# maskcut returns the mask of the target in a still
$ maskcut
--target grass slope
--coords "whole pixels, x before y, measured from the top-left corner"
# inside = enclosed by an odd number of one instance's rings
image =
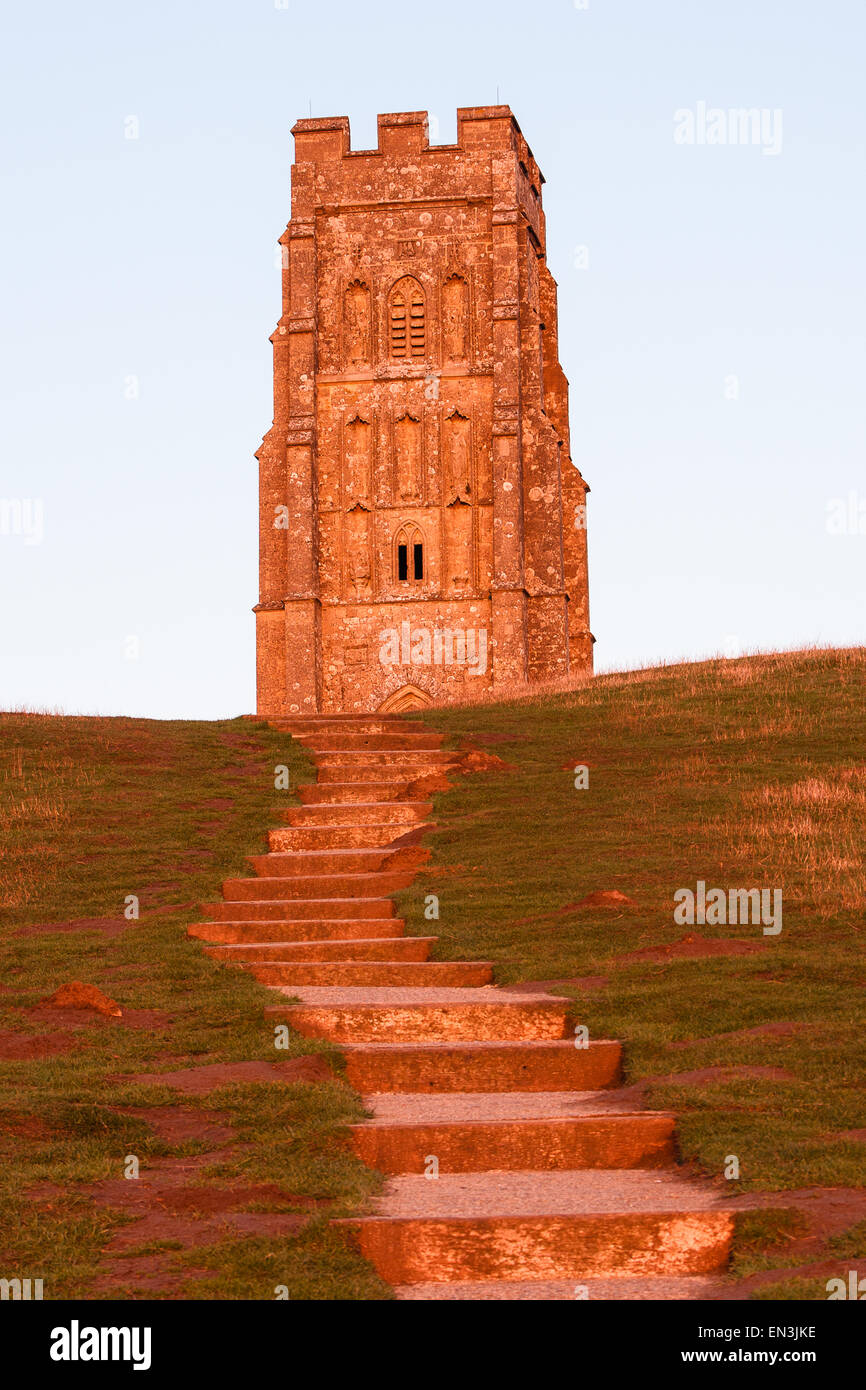
[[[264,849],[264,835],[290,797],[274,791],[276,766],[289,765],[293,787],[309,779],[309,767],[292,741],[249,722],[199,724],[8,715],[0,717],[0,1037],[8,1060],[0,1060],[0,1277],[44,1278],[46,1299],[145,1293],[182,1297],[270,1299],[279,1286],[293,1299],[390,1297],[372,1270],[328,1230],[326,1217],[363,1209],[378,1180],[345,1151],[340,1132],[362,1114],[357,1098],[343,1084],[233,1085],[201,1098],[112,1078],[257,1059],[273,1062],[329,1050],[326,1046],[295,1038],[290,1052],[277,1052],[261,1014],[268,992],[246,976],[216,965],[184,933],[227,877],[248,872],[244,856]],[[126,1156],[135,1155],[147,1180],[149,1164],[192,1169],[198,1196],[178,1227],[181,1239],[137,1240],[132,1225],[137,1184],[123,1181]],[[269,1210],[313,1219],[295,1234],[238,1236],[228,1228],[215,1239],[205,1221],[210,1191],[241,1186],[248,1194],[239,1211]],[[121,1005],[131,1023],[63,1021],[32,1007],[70,979],[96,985]],[[86,919],[114,920],[116,930],[33,931],[34,926],[79,923]],[[8,1057],[29,1039],[37,1053],[50,1033],[70,1050],[47,1056]],[[165,1137],[165,1125],[177,1113],[189,1118],[189,1138]],[[107,1247],[127,1225],[133,1239],[121,1262]],[[231,1146],[206,1138],[215,1119],[228,1122]],[[132,894],[140,901],[140,920],[124,920],[125,902]]]
[[[425,713],[424,723],[504,758],[509,769],[465,778],[441,803],[433,863],[403,899],[410,931],[440,934],[440,959],[492,959],[499,983],[555,980],[593,1036],[624,1039],[628,1083],[645,1083],[647,1104],[679,1112],[682,1156],[716,1178],[735,1154],[742,1174],[729,1192],[864,1186],[864,864],[866,652],[804,653],[606,677],[568,693]],[[183,932],[226,877],[242,872],[286,798],[274,793],[274,767],[288,763],[294,786],[310,775],[296,746],[251,723],[177,724],[0,716],[0,916],[2,923],[1,1039],[44,1036],[51,1025],[32,1007],[61,983],[76,978],[99,986],[145,1024],[78,1027],[69,1052],[0,1062],[0,1277],[44,1277],[47,1298],[145,1293],[196,1298],[270,1298],[282,1286],[292,1299],[389,1297],[378,1277],[327,1227],[327,1216],[362,1210],[378,1181],[346,1153],[341,1131],[360,1114],[359,1100],[342,1084],[231,1086],[202,1098],[112,1078],[222,1062],[276,1059],[261,1013],[266,990],[208,960]],[[120,1264],[114,1248],[132,1214],[110,1191],[131,1152],[147,1163],[194,1164],[199,1187],[250,1189],[246,1209],[307,1217],[297,1233],[131,1241]],[[674,922],[674,894],[702,880],[712,887],[783,889],[783,935],[765,939],[759,926],[694,927],[694,934],[760,946],[758,953],[693,959],[659,952],[689,931]],[[825,1298],[825,1278],[785,1280],[786,1246],[802,1234],[798,1215],[783,1208],[742,1221],[735,1272],[782,1271],[759,1297]],[[234,1145],[171,1136],[159,1120],[188,1113],[229,1126]],[[130,894],[141,900],[141,919],[118,931],[31,931],[35,926],[104,917],[120,922]],[[865,1259],[862,1218],[831,1239],[825,1251],[846,1260]],[[576,909],[574,904],[595,891],[616,889],[637,901],[637,909]],[[295,1038],[289,1057],[329,1051],[326,1046]],[[589,790],[575,789],[575,768],[589,766]],[[440,899],[439,922],[424,915],[429,894]],[[280,1195],[256,1199],[257,1185],[279,1185]]]
[[[569,693],[426,712],[423,723],[503,758],[513,770],[468,777],[438,804],[433,869],[403,897],[410,932],[425,926],[426,895],[440,897],[440,958],[493,960],[498,982],[596,980],[595,988],[565,983],[555,991],[575,1000],[575,1016],[594,1036],[624,1039],[628,1083],[648,1081],[647,1103],[679,1112],[682,1155],[716,1177],[736,1155],[742,1175],[729,1191],[781,1191],[812,1186],[866,1186],[866,1144],[850,1132],[866,1130],[866,1014],[864,826],[866,822],[866,649],[765,657],[604,677]],[[683,927],[674,923],[674,894],[703,880],[712,888],[773,888],[785,893],[782,936],[766,939],[760,926]],[[633,952],[677,943],[688,933],[761,945],[759,953],[703,958],[629,959]],[[639,904],[637,909],[568,909],[593,892],[617,889]],[[589,766],[589,790],[575,789],[576,767]]]

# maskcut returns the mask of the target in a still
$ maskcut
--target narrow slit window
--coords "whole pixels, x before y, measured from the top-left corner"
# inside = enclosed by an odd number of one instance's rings
[[[409,575],[409,554],[408,545],[403,544],[398,547],[398,576],[401,583],[408,583]]]
[[[414,547],[414,577],[416,582],[423,582],[424,578],[424,549],[423,544],[416,544]]]

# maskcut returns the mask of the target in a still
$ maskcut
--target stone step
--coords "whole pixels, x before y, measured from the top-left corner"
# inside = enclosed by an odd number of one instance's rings
[[[230,880],[223,885],[224,896],[227,902],[313,900],[321,902],[345,899],[379,899],[393,895],[411,886],[415,876],[414,872],[326,875],[312,877],[300,876],[292,878],[278,879],[261,878]],[[332,911],[324,915],[336,916]]]
[[[342,769],[346,781],[365,780],[357,777],[356,773],[363,769],[377,769],[380,775],[386,771],[389,778],[402,777],[407,770],[410,777],[417,777],[428,771],[439,771],[456,763],[458,757],[454,753],[440,750],[403,750],[336,751],[332,750],[312,750],[320,770]]]
[[[300,735],[319,732],[331,732],[340,731],[362,733],[400,733],[406,731],[412,731],[414,727],[396,718],[384,718],[361,716],[338,716],[304,717],[270,720],[270,726],[277,731]]]
[[[331,898],[327,899],[299,899],[283,901],[255,901],[222,902],[204,906],[202,910],[207,920],[214,922],[251,922],[308,921],[324,923],[331,921],[353,921],[359,919],[386,919],[395,917],[395,907],[392,899],[359,898],[347,899]]]
[[[278,963],[289,962],[426,962],[438,938],[371,938],[367,939],[287,940],[208,946],[205,953],[215,959],[233,964],[274,962]]]
[[[730,1197],[712,1180],[695,1180],[674,1169],[658,1171],[592,1169],[588,1170],[495,1172],[441,1175],[435,1182],[418,1175],[390,1178],[383,1190],[377,1215],[390,1219],[441,1217],[482,1218],[486,1216],[617,1215],[625,1213],[671,1214],[681,1211],[734,1215]]]
[[[573,1280],[700,1276],[722,1270],[727,1263],[733,1238],[733,1214],[707,1210],[659,1211],[630,1210],[625,1212],[421,1217],[392,1218],[374,1217],[333,1223],[349,1233],[361,1252],[390,1285],[498,1280]]]
[[[278,919],[274,920],[212,921],[189,928],[188,935],[192,938],[216,944],[231,945],[262,945],[269,943],[295,942],[305,944],[329,941],[357,942],[371,940],[395,943],[405,933],[405,922],[397,918],[382,917],[347,920],[298,920]],[[388,959],[395,958],[389,952]]]
[[[345,962],[294,963],[288,962],[243,964],[241,968],[250,973],[261,983],[271,986],[305,988],[309,987],[360,988],[432,988],[471,989],[489,985],[493,977],[493,968],[490,964],[433,962],[422,963],[402,962],[395,958],[383,963],[370,963],[361,961]]]
[[[269,842],[272,850],[277,853],[376,847],[387,848],[411,830],[419,828],[413,825],[387,823],[382,825],[367,825],[356,827],[327,825],[311,827],[297,827],[269,832]]]
[[[578,1090],[483,1092],[436,1092],[367,1094],[364,1098],[365,1108],[373,1117],[371,1122],[390,1126],[408,1124],[415,1126],[444,1125],[460,1122],[464,1123],[609,1117],[630,1114],[644,1115],[659,1113],[644,1111],[631,1093],[595,1089],[583,1091]]]
[[[676,1278],[615,1278],[602,1280],[517,1282],[502,1280],[491,1282],[465,1282],[405,1285],[396,1287],[394,1291],[397,1301],[574,1301],[579,1297],[588,1301],[644,1301],[648,1302],[724,1300],[731,1295],[728,1284],[719,1275]]]
[[[326,752],[354,752],[409,751],[413,752],[440,750],[445,738],[443,734],[420,731],[416,733],[402,729],[396,732],[378,733],[359,731],[344,731],[332,732],[321,730],[293,736],[315,754]]]
[[[368,1167],[388,1175],[423,1174],[430,1155],[437,1157],[440,1173],[473,1173],[489,1171],[523,1171],[595,1169],[653,1169],[671,1166],[675,1162],[674,1117],[660,1114],[585,1115],[581,1117],[416,1124],[375,1123],[351,1127],[353,1151]]]
[[[302,787],[298,791],[302,804],[310,806],[325,806],[375,803],[379,804],[401,802],[405,796],[410,783],[408,778],[389,781],[346,783],[335,783],[331,785]]]
[[[549,1042],[430,1043],[425,1045],[357,1044],[340,1047],[346,1060],[348,1084],[363,1094],[435,1092],[439,1093],[566,1092],[609,1089],[621,1084],[621,1044],[611,1041],[592,1042],[588,1049],[578,1050],[571,1041]]]
[[[380,784],[383,777],[392,779],[391,783],[406,788],[420,779],[429,775],[442,773],[451,764],[414,761],[410,762],[385,760],[371,763],[320,762],[318,772],[318,785],[323,788],[368,783],[372,786]]]
[[[259,877],[290,878],[385,872],[408,866],[399,862],[400,850],[388,846],[374,849],[327,850],[277,852],[249,857],[248,861]],[[418,847],[413,858],[418,858],[418,854],[430,855]]]
[[[283,813],[286,823],[293,827],[341,826],[360,827],[366,826],[377,827],[389,824],[409,827],[423,822],[434,810],[431,802],[388,801],[380,803],[368,801],[341,805],[336,803],[320,806],[304,806],[291,808]]]
[[[410,986],[401,990],[304,989],[302,1004],[273,1007],[267,1017],[287,1023],[305,1037],[324,1038],[337,1043],[392,1043],[505,1040],[515,1042],[562,1039],[565,1031],[566,1005],[564,1001],[535,999],[520,1002],[492,991],[480,991],[474,998],[463,991],[439,989],[435,994],[413,992]]]
[[[604,1040],[579,1049],[570,1034],[568,1002],[542,995],[504,994],[488,987],[494,971],[487,963],[429,961],[435,938],[407,938],[391,897],[411,884],[429,852],[416,842],[432,827],[427,777],[440,777],[459,762],[459,755],[441,748],[445,737],[386,717],[299,717],[273,723],[302,743],[317,765],[317,785],[301,788],[300,803],[284,812],[286,827],[270,832],[271,854],[250,857],[257,879],[229,881],[211,922],[189,932],[210,943],[206,954],[271,986],[280,1002],[264,1011],[268,1021],[286,1022],[302,1035],[336,1042],[346,1061],[346,1082],[362,1093],[374,1119],[350,1129],[351,1148],[363,1162],[389,1176],[377,1216],[338,1223],[404,1300],[501,1299],[509,1288],[514,1299],[586,1297],[642,1298],[699,1298],[728,1260],[733,1219],[711,1187],[686,1182],[675,1170],[674,1117],[617,1107],[614,1088],[621,1084],[621,1046]],[[438,1159],[438,1180],[427,1182],[430,1156]]]

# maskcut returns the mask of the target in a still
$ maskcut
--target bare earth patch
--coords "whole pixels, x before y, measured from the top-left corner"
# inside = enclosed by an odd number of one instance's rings
[[[732,939],[708,939],[690,933],[677,942],[662,946],[646,948],[632,952],[618,958],[619,964],[640,961],[654,963],[659,963],[674,959],[688,959],[718,957],[733,957],[761,953],[767,949],[765,940],[747,941]]]
[[[716,1066],[647,1077],[629,1087],[609,1093],[610,1097],[618,1098],[632,1105],[642,1107],[646,1105],[646,1096],[649,1088],[660,1085],[702,1085],[732,1080],[747,1079],[779,1081],[797,1081],[797,1077],[791,1072],[779,1067],[753,1066]],[[607,1104],[608,1095],[601,1098]]]
[[[670,1050],[687,1048],[705,1043],[714,1043],[722,1041],[739,1041],[751,1038],[787,1038],[805,1030],[809,1025],[798,1022],[776,1022],[749,1029],[730,1032],[706,1037],[673,1042],[668,1045]]]
[[[334,1076],[325,1059],[320,1056],[309,1056],[276,1063],[258,1061],[230,1064],[218,1064],[169,1072],[140,1074],[116,1079],[125,1083],[166,1086],[183,1093],[194,1095],[204,1095],[227,1085],[239,1083],[313,1084],[325,1081],[332,1081]]]
[[[592,908],[636,908],[640,905],[635,901],[617,890],[603,890],[594,892],[575,904],[571,905],[570,910],[577,911]]]
[[[494,754],[490,754],[475,745],[482,740],[473,737],[473,741],[464,741],[461,745],[460,751],[461,755],[456,769],[465,774],[477,774],[510,771],[515,771],[516,767]]]
[[[754,1194],[733,1200],[733,1207],[741,1209],[755,1208],[795,1209],[805,1218],[806,1231],[786,1241],[781,1267],[760,1272],[737,1281],[728,1292],[719,1296],[738,1301],[747,1298],[761,1288],[793,1279],[830,1279],[840,1277],[841,1272],[857,1271],[858,1280],[866,1276],[866,1260],[840,1255],[828,1248],[828,1241],[866,1220],[866,1191],[859,1188],[830,1188],[818,1187],[775,1193]]]
[[[96,932],[108,939],[119,936],[135,924],[124,919],[110,918],[86,918],[21,927],[16,930],[13,935],[26,938],[47,935],[83,932]]]
[[[201,811],[201,810],[223,812],[232,811],[236,808],[234,800],[227,798],[212,798],[194,802],[182,802],[178,804],[178,809],[184,810]]]
[[[444,773],[432,773],[411,783],[408,788],[407,795],[409,800],[418,801],[424,801],[434,795],[448,792],[453,788],[453,784]]]
[[[37,1142],[50,1140],[67,1131],[51,1126],[35,1115],[0,1109],[0,1135],[15,1138],[19,1138]]]
[[[112,1178],[76,1187],[76,1195],[89,1199],[96,1207],[122,1214],[128,1220],[113,1232],[102,1253],[103,1268],[91,1286],[91,1293],[140,1293],[182,1298],[188,1296],[190,1279],[215,1275],[212,1271],[173,1268],[176,1255],[242,1235],[295,1236],[319,1208],[330,1205],[328,1201],[294,1194],[273,1183],[204,1185],[200,1174],[235,1157],[236,1136],[224,1112],[175,1105],[168,1107],[117,1107],[114,1113],[145,1121],[162,1140],[175,1147],[194,1142],[210,1145],[202,1154],[147,1159],[138,1179]],[[55,1184],[41,1184],[28,1194],[33,1201],[50,1202],[69,1193]],[[206,1070],[232,1072],[232,1067]],[[154,1251],[160,1243],[168,1248]]]
[[[93,1293],[120,1295],[134,1290],[143,1294],[156,1293],[169,1297],[183,1298],[187,1296],[191,1284],[197,1280],[216,1277],[216,1271],[196,1268],[188,1268],[173,1274],[166,1270],[166,1259],[164,1255],[157,1255],[113,1260],[110,1274],[100,1276],[91,1287]]]
[[[46,1009],[61,1011],[84,1011],[93,1012],[106,1017],[118,1019],[122,1017],[122,1010],[116,1002],[105,995],[97,987],[77,981],[62,985],[49,996],[40,1001],[40,1006]]]
[[[124,1010],[121,1017],[109,1017],[96,1013],[90,1009],[74,1008],[59,1008],[51,1006],[38,1005],[24,1011],[31,1020],[37,1023],[51,1024],[54,1028],[66,1031],[90,1027],[109,1026],[148,1030],[161,1030],[170,1026],[174,1021],[174,1016],[158,1010]]]
[[[193,1142],[206,1142],[212,1144],[231,1144],[234,1140],[234,1132],[229,1122],[229,1117],[223,1112],[180,1105],[165,1107],[112,1107],[115,1113],[145,1122],[161,1140],[174,1147]]]
[[[34,1060],[66,1053],[75,1048],[75,1037],[67,1030],[45,1034],[28,1034],[4,1029],[0,1034],[0,1061]]]

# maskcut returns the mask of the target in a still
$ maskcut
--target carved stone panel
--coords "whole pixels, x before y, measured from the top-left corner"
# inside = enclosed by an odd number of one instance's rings
[[[372,359],[371,332],[372,325],[371,304],[371,294],[368,286],[360,280],[355,280],[346,290],[344,298],[343,337],[343,369],[350,370],[368,367]]]
[[[423,442],[422,423],[417,416],[406,413],[397,420],[394,431],[396,467],[396,494],[400,503],[418,501],[422,498],[423,458]]]
[[[445,420],[443,435],[443,499],[446,507],[457,501],[469,503],[472,496],[472,428],[470,420],[458,410],[454,410]]]
[[[370,514],[359,507],[347,516],[345,534],[346,569],[345,568],[347,597],[361,602],[371,598],[373,586],[373,573],[370,528]]]
[[[344,431],[344,454],[343,482],[344,505],[348,511],[359,505],[369,509],[371,492],[373,430],[370,422],[356,415],[347,424]]]
[[[469,355],[469,291],[467,281],[460,274],[452,274],[445,281],[442,292],[442,326],[443,358],[446,363],[460,363],[466,361]]]
[[[473,572],[473,509],[468,505],[457,500],[444,510],[445,567],[444,580],[446,597],[468,591],[474,587]]]

